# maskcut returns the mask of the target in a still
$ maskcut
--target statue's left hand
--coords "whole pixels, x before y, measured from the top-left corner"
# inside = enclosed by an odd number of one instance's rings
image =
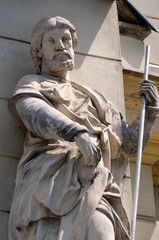
[[[144,95],[146,98],[146,104],[149,106],[155,107],[159,107],[159,97],[156,85],[155,83],[149,80],[145,80],[143,81],[142,81],[140,85],[139,94],[140,96]]]
[[[86,166],[97,166],[99,162],[101,159],[101,152],[99,148],[94,142],[90,136],[92,136],[86,132],[79,132],[74,138],[75,141],[85,160],[85,162],[83,164]]]

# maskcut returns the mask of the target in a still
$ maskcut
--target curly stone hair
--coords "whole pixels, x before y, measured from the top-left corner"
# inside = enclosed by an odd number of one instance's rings
[[[77,37],[75,28],[67,19],[57,16],[55,17],[47,17],[40,20],[35,26],[32,33],[31,38],[31,47],[30,52],[33,59],[34,67],[36,74],[40,74],[41,72],[42,57],[40,54],[40,50],[42,47],[42,40],[44,35],[47,31],[52,30],[56,27],[61,28],[68,28],[70,32],[72,37],[73,47],[74,49],[77,45],[78,40]]]

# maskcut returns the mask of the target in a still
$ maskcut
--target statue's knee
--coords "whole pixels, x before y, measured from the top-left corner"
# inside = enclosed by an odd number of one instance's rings
[[[114,226],[113,225],[110,219],[103,214],[103,213],[96,211],[95,212],[92,218],[88,232],[88,240],[114,240],[115,238]]]

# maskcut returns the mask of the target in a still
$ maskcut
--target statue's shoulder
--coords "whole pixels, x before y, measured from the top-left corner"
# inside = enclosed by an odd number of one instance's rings
[[[43,79],[41,75],[32,74],[28,74],[28,75],[23,76],[18,82],[15,88],[15,90],[12,96],[12,98],[18,95],[18,96],[20,95],[33,93],[40,94],[39,92],[40,88],[40,86],[42,79]]]
[[[33,82],[40,83],[42,80],[42,76],[41,75],[33,74],[29,74],[24,76],[19,80],[18,84],[22,84],[20,85],[24,84],[27,85],[25,84],[29,84]]]

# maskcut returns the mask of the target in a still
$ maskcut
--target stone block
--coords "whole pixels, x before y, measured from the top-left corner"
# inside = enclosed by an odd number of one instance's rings
[[[8,110],[8,101],[6,100],[0,99],[0,115],[2,116],[0,119],[0,155],[5,156],[11,156],[18,159],[22,154],[23,149],[24,135],[12,118]]]
[[[76,58],[75,59],[75,69],[71,72],[70,73],[70,78],[72,81],[76,81],[80,84],[86,85],[91,87],[92,88],[97,90],[101,93],[109,100],[115,104],[115,105],[122,113],[124,116],[125,108],[124,110],[123,88],[122,67],[120,62],[111,60],[103,59],[87,56],[85,56],[77,54]]]
[[[0,82],[1,87],[0,90],[0,98],[10,98],[13,93],[16,84],[21,77],[31,72],[32,70],[32,62],[31,57],[29,51],[30,45],[19,42],[14,41],[0,38],[0,53],[1,51],[0,58],[0,63],[1,61],[0,68],[1,75]]]
[[[156,220],[159,221],[159,187],[154,187],[154,191],[155,201],[155,206]]]
[[[159,51],[158,44],[159,40],[159,36],[157,32],[153,31],[152,31],[150,35],[143,41],[130,37],[122,36],[120,37],[121,47],[121,51],[123,66],[126,67],[133,68],[137,68],[143,70],[144,70],[145,56],[145,51],[146,45],[150,45],[151,46],[150,57],[150,62],[154,67],[149,71],[153,71],[157,73],[158,73],[158,69],[156,65],[157,65],[159,65],[159,57],[158,59]],[[159,20],[153,19],[151,19],[152,23],[156,26],[155,27],[159,29]],[[156,66],[156,70],[155,67],[155,65]]]
[[[119,47],[119,37],[118,22],[116,5],[115,1],[109,1],[87,0],[83,1],[73,0],[63,0],[61,1],[57,0],[51,1],[47,0],[45,1],[39,0],[38,3],[34,1],[19,2],[18,0],[11,1],[7,0],[1,0],[0,17],[1,21],[0,28],[1,35],[26,41],[30,41],[30,37],[33,27],[37,21],[44,17],[49,16],[62,16],[69,19],[76,27],[79,38],[79,44],[76,50],[85,53],[90,53],[88,54],[118,59],[120,58]]]
[[[152,220],[144,219],[139,219],[137,220],[136,229],[136,235],[135,240],[158,240],[159,232],[159,222],[156,222]]]
[[[138,211],[137,210],[138,215],[154,218],[155,216],[155,212],[154,193],[153,189],[152,172],[152,168],[151,166],[142,164],[141,168],[140,185],[139,192]],[[134,190],[134,183],[136,172],[136,165],[135,163],[131,163],[130,166],[131,172],[132,186],[133,192]]]
[[[139,69],[144,70],[144,43],[141,41],[137,39],[131,37],[123,36],[121,35],[120,39],[121,45],[121,49],[122,63],[124,67],[132,68],[136,68]]]
[[[146,46],[148,43],[151,47],[150,58],[150,63],[154,64],[159,65],[159,50],[158,46],[159,40],[159,36],[158,32],[152,31],[150,35],[146,38],[145,38],[144,42]],[[158,20],[156,19],[149,19],[154,25],[158,30],[159,28],[159,12],[158,14]],[[158,6],[158,10],[159,8],[159,1],[155,1]],[[151,6],[151,3],[150,4]]]
[[[17,165],[19,161],[16,159],[0,156],[0,208],[1,210],[10,211],[10,208],[13,196],[15,183],[16,173]]]
[[[132,3],[135,4],[135,5],[144,15],[154,17],[159,18],[159,12],[158,14],[159,5],[159,1],[157,0],[153,0],[149,1],[145,0],[131,0]]]
[[[128,216],[129,221],[131,224],[132,214],[132,196],[131,183],[131,179],[129,178],[125,177],[121,183],[120,186],[121,195],[122,199],[122,202]]]
[[[8,224],[9,214],[5,212],[0,211],[0,240],[8,240]]]

